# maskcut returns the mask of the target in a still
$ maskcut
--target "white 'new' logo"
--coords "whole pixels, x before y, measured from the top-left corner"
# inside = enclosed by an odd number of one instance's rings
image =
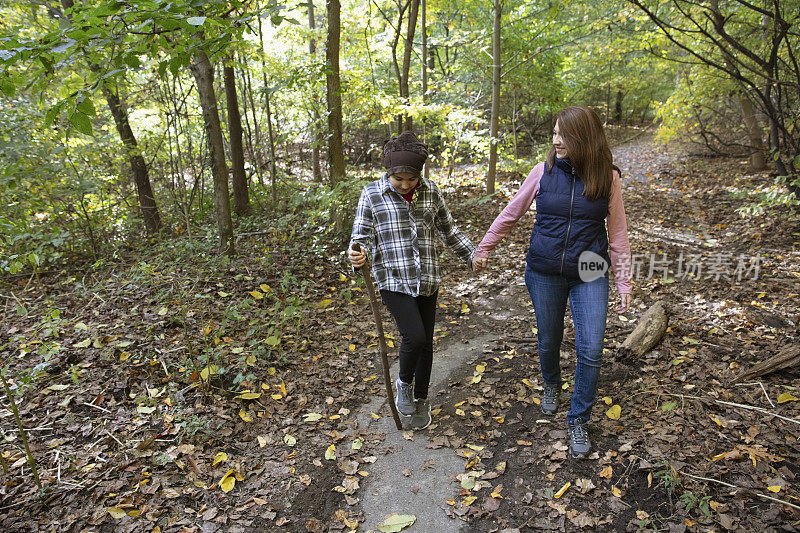
[[[580,254],[578,264],[578,270],[580,279],[585,282],[591,282],[605,275],[608,270],[608,264],[603,257],[591,251],[586,250]]]

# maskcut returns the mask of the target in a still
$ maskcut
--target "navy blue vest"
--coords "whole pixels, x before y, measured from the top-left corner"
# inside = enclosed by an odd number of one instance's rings
[[[584,184],[574,171],[568,159],[556,159],[554,167],[550,172],[546,162],[536,199],[536,218],[530,241],[530,245],[526,260],[531,269],[540,273],[561,275],[568,278],[578,278],[578,258],[583,251],[590,250],[604,258],[610,267],[610,259],[608,253],[608,239],[605,223],[608,212],[609,200],[601,198],[591,202],[584,197]]]

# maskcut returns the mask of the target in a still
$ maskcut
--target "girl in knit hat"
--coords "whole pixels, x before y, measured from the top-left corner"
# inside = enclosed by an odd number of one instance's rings
[[[372,272],[383,302],[394,318],[402,338],[399,354],[399,377],[396,381],[395,405],[402,415],[411,416],[412,429],[423,429],[431,423],[430,405],[428,391],[433,359],[433,340],[436,305],[440,278],[436,234],[440,235],[448,247],[471,268],[475,247],[458,229],[436,184],[421,175],[429,150],[412,132],[407,131],[385,143],[383,150],[383,163],[386,171],[383,177],[366,185],[362,191],[357,208],[348,254],[353,267],[360,268],[366,260],[365,250],[372,255]],[[362,246],[359,252],[352,250],[354,242]]]

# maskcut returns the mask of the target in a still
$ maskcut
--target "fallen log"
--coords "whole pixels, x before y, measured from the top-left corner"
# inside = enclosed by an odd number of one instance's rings
[[[729,384],[734,384],[749,381],[755,378],[760,377],[769,373],[795,366],[800,365],[800,345],[796,344],[791,344],[784,347],[775,355],[757,364],[751,368],[741,373],[730,381]]]
[[[619,353],[622,358],[629,359],[638,359],[648,352],[660,342],[666,331],[669,319],[669,313],[666,304],[662,301],[658,301],[647,310],[642,316],[635,327],[622,344],[619,349]]]

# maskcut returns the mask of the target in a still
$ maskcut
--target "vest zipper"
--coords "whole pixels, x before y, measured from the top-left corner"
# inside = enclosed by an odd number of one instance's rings
[[[575,172],[573,168],[572,172],[571,189],[570,209],[569,213],[568,226],[565,238],[564,248],[562,254],[560,273],[563,275],[563,271],[566,249],[567,251],[569,233],[571,226],[571,222],[573,206],[574,197]]]

